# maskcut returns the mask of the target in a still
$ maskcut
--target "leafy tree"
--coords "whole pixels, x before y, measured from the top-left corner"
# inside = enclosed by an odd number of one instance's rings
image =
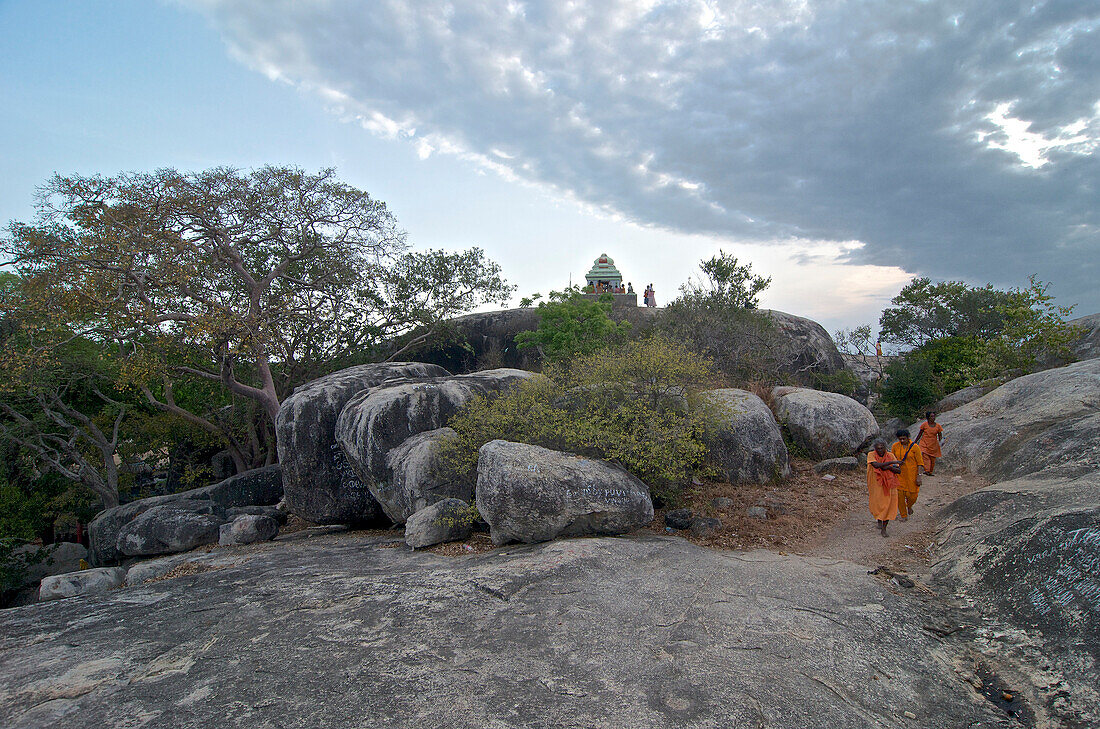
[[[496,399],[477,399],[449,423],[458,435],[443,446],[442,459],[469,479],[476,468],[477,452],[482,444],[500,438],[617,461],[648,484],[656,495],[674,501],[693,473],[705,469],[707,449],[701,438],[708,418],[716,415],[697,397],[700,391],[713,385],[714,372],[707,360],[681,344],[658,336],[579,356],[566,366],[549,363],[544,376],[524,382],[515,390]]]
[[[394,348],[390,342],[419,328],[436,329],[444,319],[488,301],[506,300],[512,290],[480,250],[411,252],[386,205],[337,180],[332,169],[312,175],[295,168],[265,167],[246,173],[224,167],[191,174],[169,169],[110,177],[55,176],[40,190],[38,219],[32,224],[14,223],[0,247],[21,280],[22,297],[7,310],[41,326],[51,342],[26,346],[26,365],[70,340],[92,342],[113,359],[119,388],[137,391],[148,406],[175,416],[221,440],[232,454],[239,470],[273,461],[275,453],[272,423],[282,398],[295,386],[352,357],[370,361],[401,355],[417,342]],[[96,383],[104,407],[134,407]],[[77,408],[66,417],[84,416],[104,432],[107,446],[115,438],[86,411]],[[107,462],[100,469],[110,481]]]
[[[757,309],[759,295],[771,284],[771,277],[766,278],[753,274],[751,263],[740,264],[737,258],[720,250],[719,254],[699,264],[705,278],[698,282],[689,282],[681,287],[681,296],[687,298],[704,299],[717,306],[735,309]]]
[[[942,377],[947,391],[988,378],[999,377],[1012,372],[1024,373],[1070,361],[1073,357],[1068,347],[1076,332],[1064,321],[1073,309],[1056,305],[1048,293],[1049,285],[1031,277],[1028,286],[999,290],[990,286],[972,287],[956,280],[932,285],[929,279],[917,277],[905,286],[880,317],[882,339],[915,348],[914,355],[927,361],[931,372]]]
[[[596,300],[584,295],[576,286],[560,291],[551,291],[547,301],[537,304],[540,321],[536,332],[521,332],[515,339],[519,349],[537,349],[544,362],[562,362],[581,356],[590,354],[602,348],[623,343],[630,329],[630,322],[614,322],[610,317],[613,298],[611,294],[603,294]]]
[[[751,274],[751,264],[740,264],[735,257],[721,252],[700,265],[705,277],[703,281],[690,281],[681,287],[679,296],[663,310],[659,328],[669,336],[687,343],[690,347],[712,359],[723,373],[734,383],[743,384],[759,380],[773,380],[789,358],[789,353],[784,348],[776,326],[768,315],[757,308],[759,295],[770,283],[770,279]]]

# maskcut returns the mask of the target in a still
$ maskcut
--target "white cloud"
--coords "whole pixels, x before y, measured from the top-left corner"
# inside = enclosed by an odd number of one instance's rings
[[[883,3],[876,0],[624,0],[588,3],[553,0],[400,0],[301,2],[288,1],[188,0],[211,17],[237,55],[272,78],[291,81],[352,113],[375,135],[409,139],[421,157],[448,153],[513,180],[541,186],[641,225],[743,241],[860,241],[864,247],[841,255],[893,269],[1018,284],[1031,272],[1055,283],[1057,292],[1099,310],[1098,270],[1100,102],[1100,11],[1094,4],[1055,0],[1027,3],[931,0],[919,3]]]

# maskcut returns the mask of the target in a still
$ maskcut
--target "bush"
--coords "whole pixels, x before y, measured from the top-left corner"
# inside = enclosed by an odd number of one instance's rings
[[[551,364],[545,369],[545,376],[526,381],[515,390],[493,400],[478,397],[448,424],[458,435],[443,445],[440,460],[466,480],[475,479],[478,449],[491,440],[500,439],[542,446],[617,462],[648,484],[656,497],[674,502],[693,474],[705,471],[708,451],[701,438],[708,419],[717,416],[712,405],[704,405],[696,395],[713,383],[713,371],[707,359],[664,337],[653,337],[577,358],[567,365]]]
[[[886,412],[893,417],[914,419],[933,405],[943,396],[942,387],[932,371],[931,365],[923,359],[905,357],[890,364],[885,368],[886,380],[880,384],[881,402]]]
[[[539,302],[538,309],[540,320],[538,328],[535,332],[523,332],[514,337],[519,350],[536,348],[545,362],[563,362],[577,356],[590,354],[604,347],[620,344],[624,341],[631,325],[627,322],[616,323],[610,319],[613,298],[612,294],[603,294],[597,301],[587,297],[575,286],[560,292],[555,291],[550,293],[548,302]]]

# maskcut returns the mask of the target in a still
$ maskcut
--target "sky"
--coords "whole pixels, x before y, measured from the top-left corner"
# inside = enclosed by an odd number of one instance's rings
[[[876,322],[880,311],[913,275],[1015,287],[1036,274],[1078,316],[1100,309],[1100,2],[805,0],[469,0],[264,0],[100,1],[0,0],[0,224],[34,217],[34,190],[51,175],[274,164],[337,168],[339,177],[385,201],[417,248],[483,247],[523,296],[580,281],[595,257],[607,252],[638,290],[652,282],[662,305],[697,271],[698,263],[724,249],[773,279],[761,305],[816,319],[829,330]]]

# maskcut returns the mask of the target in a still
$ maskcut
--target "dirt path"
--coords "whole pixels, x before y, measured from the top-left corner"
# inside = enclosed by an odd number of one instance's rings
[[[960,497],[988,485],[987,481],[966,472],[949,473],[943,472],[930,477],[925,475],[915,512],[905,521],[895,520],[888,526],[888,536],[883,538],[865,503],[856,504],[832,526],[805,540],[792,551],[801,554],[849,560],[872,568],[882,565],[894,570],[922,574],[927,570],[929,551],[938,522],[936,516],[941,509]]]

